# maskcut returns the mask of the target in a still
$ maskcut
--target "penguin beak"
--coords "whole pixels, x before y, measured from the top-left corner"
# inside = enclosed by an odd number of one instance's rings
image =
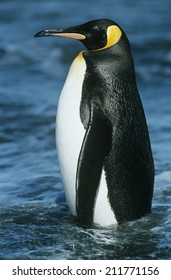
[[[34,37],[41,37],[50,36],[59,37],[63,37],[79,40],[85,40],[86,38],[86,36],[80,33],[74,32],[75,31],[71,28],[67,28],[69,29],[50,29],[41,31],[35,34]]]

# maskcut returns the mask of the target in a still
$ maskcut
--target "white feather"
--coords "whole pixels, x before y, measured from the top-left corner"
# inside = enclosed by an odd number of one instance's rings
[[[82,144],[85,133],[85,130],[81,122],[80,115],[80,107],[82,95],[81,96],[83,82],[86,70],[86,65],[85,61],[82,57],[82,54],[80,53],[73,62],[71,66],[65,83],[62,91],[60,97],[58,105],[56,125],[56,138],[58,154],[58,158],[66,196],[67,201],[72,215],[76,216],[76,191],[75,186],[76,178],[76,174],[78,159]],[[103,171],[100,183],[96,197],[94,212],[94,223],[102,226],[106,226],[117,223],[112,210],[111,209],[107,196],[107,189],[104,171]]]
[[[58,155],[58,159],[60,164],[60,168],[64,186],[66,197],[70,210],[73,215],[76,215],[75,199],[76,195],[75,185],[77,165],[79,155],[85,132],[84,128],[81,122],[79,109],[80,111],[81,95],[83,82],[86,69],[86,65],[84,59],[79,59],[79,55],[73,62],[71,66],[65,83],[62,91],[60,97],[58,105],[56,125],[56,134]]]

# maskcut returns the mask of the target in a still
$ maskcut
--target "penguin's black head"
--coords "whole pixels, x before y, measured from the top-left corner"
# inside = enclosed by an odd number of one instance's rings
[[[68,28],[52,29],[41,31],[35,34],[35,37],[48,36],[59,36],[71,38],[76,39],[80,41],[85,45],[88,50],[99,50],[107,48],[114,45],[119,41],[121,37],[123,32],[119,26],[114,22],[110,20],[106,19],[101,19],[99,20],[93,20],[81,25]]]

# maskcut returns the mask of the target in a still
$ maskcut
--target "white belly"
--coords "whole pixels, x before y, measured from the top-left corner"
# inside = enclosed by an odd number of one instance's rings
[[[75,187],[77,164],[79,155],[85,132],[84,128],[81,122],[79,108],[80,110],[81,98],[82,86],[86,68],[85,60],[76,58],[72,64],[62,91],[60,97],[58,105],[56,125],[56,136],[57,142],[58,158],[65,191],[66,197],[70,210],[73,215],[76,215],[76,209],[75,204],[76,192]]]
[[[76,188],[75,190],[76,175],[78,159],[82,144],[85,133],[85,130],[81,122],[80,115],[80,110],[82,86],[85,73],[86,69],[86,65],[84,59],[79,55],[74,61],[70,69],[69,73],[62,91],[60,97],[58,105],[56,125],[56,138],[58,154],[58,158],[60,166],[61,174],[63,180],[64,188],[68,205],[72,214],[76,217]],[[96,196],[96,200],[94,212],[94,223],[102,226],[106,226],[117,223],[107,198],[107,189],[105,177],[102,171],[101,183],[100,181],[99,189]]]

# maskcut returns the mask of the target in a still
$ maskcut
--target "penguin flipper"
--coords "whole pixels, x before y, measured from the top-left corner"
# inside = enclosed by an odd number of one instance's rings
[[[76,206],[78,218],[81,225],[86,226],[91,226],[93,222],[93,213],[95,201],[96,194],[99,184],[105,157],[106,157],[111,146],[112,132],[110,121],[106,117],[101,109],[94,105],[92,105],[91,108],[89,125],[88,125],[83,142],[80,153],[77,167],[76,186]]]

